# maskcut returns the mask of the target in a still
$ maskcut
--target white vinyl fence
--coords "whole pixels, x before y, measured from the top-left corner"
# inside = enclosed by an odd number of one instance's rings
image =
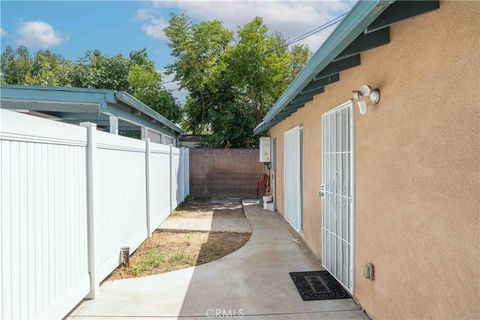
[[[88,123],[76,126],[4,110],[0,110],[0,173],[1,185],[0,248],[1,252],[0,271],[0,319],[61,319],[85,297],[94,298],[98,291],[99,283],[120,264],[120,247],[129,246],[131,253],[158,227],[174,208],[185,199],[189,191],[188,150],[128,138],[98,131],[95,125]]]

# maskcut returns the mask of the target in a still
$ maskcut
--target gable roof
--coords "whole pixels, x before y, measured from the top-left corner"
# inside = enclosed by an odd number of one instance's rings
[[[439,8],[439,0],[423,1],[409,1],[359,0],[341,22],[325,41],[264,117],[262,122],[254,130],[254,134],[260,134],[282,121],[303,106],[307,102],[311,101],[315,95],[323,93],[326,85],[340,80],[339,72],[346,69],[360,65],[360,52],[389,43],[389,25],[401,20]]]

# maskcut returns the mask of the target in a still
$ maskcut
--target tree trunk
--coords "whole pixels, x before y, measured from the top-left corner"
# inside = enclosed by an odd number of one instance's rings
[[[200,144],[202,144],[202,137],[204,126],[205,108],[205,103],[203,94],[203,90],[202,92],[200,92],[201,101],[202,105],[202,113],[200,127]]]

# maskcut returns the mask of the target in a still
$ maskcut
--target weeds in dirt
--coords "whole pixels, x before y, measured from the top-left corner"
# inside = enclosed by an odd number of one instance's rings
[[[127,271],[137,276],[139,276],[145,273],[149,273],[153,270],[157,269],[161,263],[165,261],[165,256],[153,249],[150,249],[145,255],[138,259],[134,266],[126,267]]]
[[[177,232],[155,231],[152,236],[141,245],[131,257],[129,267],[120,267],[115,270],[110,277],[110,279],[118,279],[136,277],[157,274],[203,264],[216,260],[242,247],[249,240],[251,233],[211,232]]]

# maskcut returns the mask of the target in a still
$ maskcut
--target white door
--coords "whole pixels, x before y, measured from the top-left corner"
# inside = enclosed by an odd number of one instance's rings
[[[322,237],[323,241],[322,262],[323,267],[331,273],[349,292],[353,294],[354,258],[353,246],[354,234],[354,120],[353,106],[351,100],[325,113],[322,118],[323,146],[322,144],[323,177],[321,194],[323,198]]]
[[[284,133],[284,210],[285,218],[297,231],[301,232],[301,211],[302,207],[301,190],[302,187],[301,182],[301,146],[300,127],[296,127]]]
[[[277,165],[276,152],[277,148],[276,147],[276,138],[272,138],[271,153],[271,188],[273,197],[274,205],[274,211],[278,210],[277,209],[277,201],[276,188],[276,184],[277,176],[276,178],[277,170]]]

